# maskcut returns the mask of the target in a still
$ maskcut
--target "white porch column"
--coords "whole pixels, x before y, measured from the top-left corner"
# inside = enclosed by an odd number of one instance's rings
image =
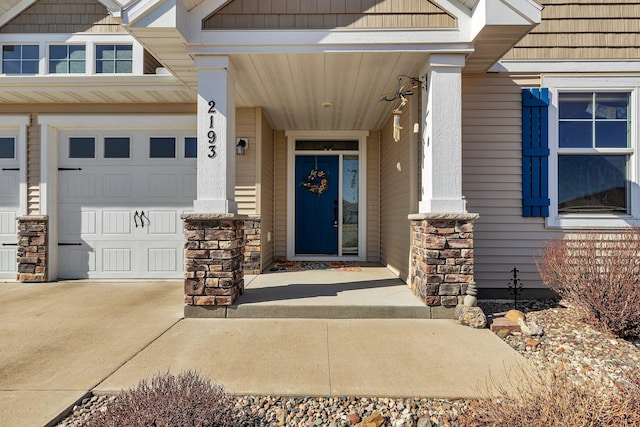
[[[429,64],[422,74],[427,76],[427,90],[423,92],[422,119],[423,128],[422,143],[423,152],[422,175],[422,188],[419,209],[419,213],[466,213],[466,205],[462,195],[462,141],[461,134],[462,126],[461,71],[464,65],[464,56],[455,54],[431,54]]]
[[[235,180],[235,83],[230,68],[231,64],[228,57],[197,57],[195,63],[198,73],[198,110],[197,131],[198,145],[197,168],[197,198],[194,202],[194,213],[237,213],[237,205],[234,194]]]

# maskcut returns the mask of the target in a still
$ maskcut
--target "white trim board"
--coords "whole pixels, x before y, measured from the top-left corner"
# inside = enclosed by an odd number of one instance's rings
[[[583,60],[550,60],[528,61],[515,61],[500,61],[488,69],[489,73],[509,72],[512,73],[568,73],[566,72],[583,74],[592,73],[606,73],[640,72],[640,60],[605,60],[601,61]]]

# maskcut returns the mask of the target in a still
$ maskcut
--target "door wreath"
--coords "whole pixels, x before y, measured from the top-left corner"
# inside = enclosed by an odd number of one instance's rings
[[[306,188],[310,192],[314,194],[319,195],[323,194],[327,189],[328,182],[327,177],[327,173],[322,170],[312,169],[309,174],[307,178],[301,185]]]

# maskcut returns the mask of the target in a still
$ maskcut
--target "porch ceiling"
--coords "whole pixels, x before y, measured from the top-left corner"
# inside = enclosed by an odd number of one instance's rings
[[[366,53],[362,52],[337,52],[331,53],[247,54],[231,55],[236,81],[236,102],[238,107],[249,106],[261,106],[267,113],[276,129],[304,130],[311,129],[380,129],[399,102],[380,101],[382,96],[393,97],[400,87],[397,77],[403,75],[418,77],[421,68],[428,63],[429,53],[387,52]],[[322,106],[327,102],[333,103],[331,107]]]

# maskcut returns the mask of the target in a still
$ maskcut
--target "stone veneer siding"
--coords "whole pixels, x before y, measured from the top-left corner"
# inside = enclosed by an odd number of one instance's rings
[[[473,233],[474,221],[478,218],[478,214],[417,214],[408,216],[411,222],[411,232],[410,283],[412,292],[429,306],[438,306],[451,307],[462,304],[468,284],[474,281],[474,264]]]
[[[18,242],[17,255],[18,269],[17,280],[21,282],[47,282],[48,256],[48,216],[22,216],[17,218],[18,224]]]
[[[185,234],[185,275],[184,284],[186,304],[196,306],[227,306],[232,305],[236,298],[244,292],[244,275],[243,271],[244,257],[244,231],[246,216],[241,216],[230,214],[187,214],[180,217],[184,220]]]
[[[261,220],[259,216],[251,216],[246,220],[244,222],[244,234],[245,238],[244,257],[244,273],[254,275],[260,274],[262,270],[261,257]]]

